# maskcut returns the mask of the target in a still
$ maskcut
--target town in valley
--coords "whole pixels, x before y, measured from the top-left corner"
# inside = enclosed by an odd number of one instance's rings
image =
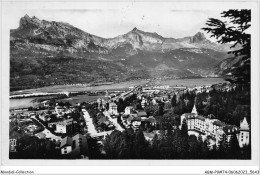
[[[251,36],[247,29],[251,26],[251,9],[233,9],[218,12],[228,21],[222,21],[217,18],[215,11],[188,10],[178,11],[168,9],[160,12],[167,20],[156,19],[153,9],[146,12],[148,17],[144,17],[133,20],[129,23],[119,16],[116,11],[97,10],[93,12],[97,17],[104,15],[101,19],[95,21],[97,34],[103,34],[99,36],[91,34],[74,26],[79,26],[78,21],[88,17],[88,10],[70,10],[62,12],[67,15],[72,24],[65,22],[59,22],[60,11],[52,10],[45,13],[34,11],[29,12],[55,21],[50,21],[27,15],[17,17],[18,27],[10,30],[10,51],[9,138],[9,159],[83,159],[87,160],[116,159],[150,159],[154,160],[215,159],[249,160],[252,158],[251,139],[252,135],[251,104]],[[154,32],[143,32],[152,26],[153,30],[163,32],[164,36]],[[104,19],[112,20],[111,24],[105,23],[107,28],[102,28]],[[114,33],[116,37],[105,36],[104,30],[107,34]],[[146,25],[145,20],[150,16],[152,20]],[[178,21],[172,24],[167,18]],[[179,14],[184,15],[179,19],[175,18]],[[95,27],[89,24],[83,28]],[[139,26],[130,30],[135,25]],[[94,21],[90,18],[89,23]],[[139,12],[135,11],[138,17]]]
[[[188,158],[195,159],[208,159],[227,158],[247,159],[250,154],[249,150],[250,142],[250,127],[247,115],[242,115],[241,110],[236,107],[230,110],[235,110],[237,119],[230,120],[229,115],[224,113],[230,109],[219,110],[226,107],[227,104],[231,105],[233,93],[240,96],[243,90],[229,83],[199,86],[195,87],[171,86],[166,85],[162,86],[157,85],[153,86],[146,85],[133,87],[123,90],[114,91],[78,92],[64,92],[53,94],[44,98],[39,98],[40,102],[34,107],[10,110],[10,139],[15,140],[16,145],[13,151],[10,147],[10,158],[47,159],[143,159],[184,159]],[[73,105],[68,102],[63,102],[61,98],[74,97],[84,93],[88,93],[88,95],[94,95],[103,94],[102,97],[92,101],[87,100]],[[228,150],[231,145],[236,152]],[[217,102],[219,108],[213,106]],[[221,98],[218,94],[222,94]],[[231,151],[233,155],[229,155]],[[212,109],[215,113],[211,112]]]

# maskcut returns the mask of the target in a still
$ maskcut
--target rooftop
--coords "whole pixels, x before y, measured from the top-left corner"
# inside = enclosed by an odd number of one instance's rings
[[[245,116],[243,120],[240,124],[240,129],[243,130],[249,130],[249,125]]]
[[[66,146],[72,146],[72,143],[73,141],[71,137],[66,136],[66,137],[61,140],[60,148],[62,148]]]
[[[200,115],[199,115],[194,118],[196,118],[200,120],[205,121],[205,117],[204,117]]]
[[[218,120],[217,120],[213,122],[214,125],[221,126],[226,126],[228,124],[225,124],[225,123]]]
[[[137,111],[137,115],[140,116],[147,116],[147,113],[144,111]]]

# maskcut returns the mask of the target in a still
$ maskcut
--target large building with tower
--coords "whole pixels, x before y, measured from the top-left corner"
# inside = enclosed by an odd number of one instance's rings
[[[250,139],[250,130],[249,125],[245,117],[243,120],[240,124],[240,128],[234,125],[230,125],[223,122],[217,119],[215,119],[210,115],[206,117],[198,114],[196,107],[194,106],[191,113],[186,113],[181,116],[181,127],[182,125],[184,120],[186,120],[188,132],[189,135],[194,135],[198,136],[200,134],[204,140],[207,137],[211,138],[212,141],[213,139],[213,143],[218,144],[218,143],[223,136],[224,135],[226,135],[227,139],[227,141],[229,141],[232,135],[235,133],[238,139],[239,145],[241,148],[247,145],[249,145]]]

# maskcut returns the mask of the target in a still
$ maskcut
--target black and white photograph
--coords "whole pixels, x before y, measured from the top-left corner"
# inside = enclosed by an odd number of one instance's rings
[[[35,8],[6,8],[2,13],[8,17],[7,51],[9,59],[4,57],[8,73],[1,76],[6,76],[8,101],[1,101],[7,103],[9,116],[3,116],[7,120],[3,123],[9,130],[3,134],[8,135],[9,141],[8,160],[54,160],[58,162],[65,160],[87,162],[93,160],[103,160],[107,161],[118,160],[173,160],[177,161],[190,160],[228,160],[232,161],[241,160],[250,161],[255,156],[252,145],[259,145],[258,111],[252,112],[259,104],[252,104],[252,99],[259,103],[259,91],[254,98],[252,87],[252,80],[259,79],[259,74],[252,74],[252,59],[259,59],[257,55],[252,55],[251,46],[259,48],[252,40],[257,24],[252,22],[256,17],[252,11],[252,4],[234,2],[234,6],[217,3],[214,8],[213,2],[203,5],[203,1],[195,5],[186,1],[187,6],[175,1],[166,3],[126,1],[109,3],[100,1],[86,3],[80,7],[76,5],[65,8],[48,5]],[[16,4],[14,2],[6,5],[8,7]],[[260,65],[254,65],[258,70]]]

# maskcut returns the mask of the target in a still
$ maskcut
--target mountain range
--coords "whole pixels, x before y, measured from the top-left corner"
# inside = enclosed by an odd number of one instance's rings
[[[231,57],[227,53],[230,49],[230,45],[226,44],[220,44],[209,41],[202,32],[197,32],[194,36],[190,36],[182,38],[167,38],[155,33],[142,31],[135,27],[127,33],[113,38],[103,38],[86,32],[67,23],[42,20],[26,15],[20,19],[19,28],[10,30],[10,89],[15,90],[40,87],[44,86],[60,84],[91,83],[127,81],[141,79],[163,79],[218,76],[221,75],[221,64]]]

